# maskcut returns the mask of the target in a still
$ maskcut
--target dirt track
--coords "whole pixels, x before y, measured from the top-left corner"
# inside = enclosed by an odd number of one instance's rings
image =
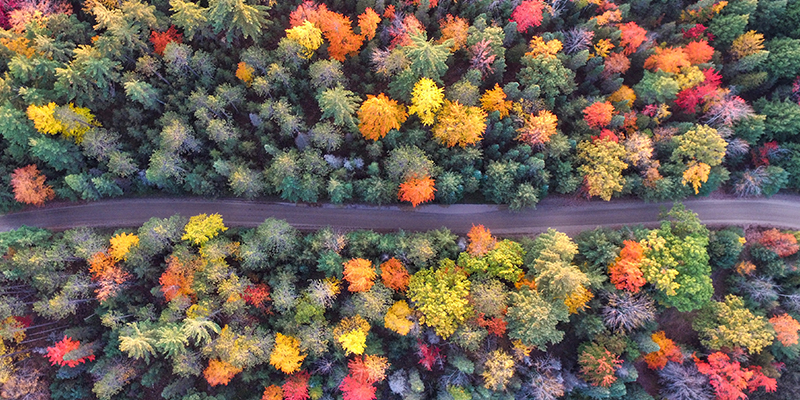
[[[535,209],[516,213],[495,205],[426,205],[413,209],[409,206],[337,206],[331,205],[313,206],[271,202],[252,202],[237,200],[139,198],[102,201],[82,204],[65,203],[0,216],[0,231],[6,231],[24,225],[61,230],[79,226],[104,227],[124,227],[140,225],[151,217],[166,217],[176,214],[188,216],[204,213],[221,213],[227,226],[255,227],[269,217],[280,218],[305,231],[327,226],[348,230],[356,229],[421,231],[446,227],[456,233],[465,233],[474,224],[483,224],[495,234],[516,235],[542,232],[551,227],[571,234],[598,226],[655,225],[660,208],[669,208],[672,203],[645,203],[638,201],[587,202],[577,201],[565,206],[563,199],[545,199]],[[800,229],[800,196],[778,196],[771,199],[740,200],[728,199],[687,200],[683,203],[698,214],[707,225],[761,225]]]

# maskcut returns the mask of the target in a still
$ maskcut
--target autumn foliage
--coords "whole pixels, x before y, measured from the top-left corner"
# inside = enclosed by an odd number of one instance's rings
[[[265,388],[260,400],[283,400],[284,398],[283,391],[281,387],[276,385],[271,385]]]
[[[428,176],[420,178],[415,176],[408,179],[399,185],[398,198],[402,201],[407,201],[411,203],[413,207],[425,202],[431,201],[434,199],[435,185],[434,179]]]
[[[603,102],[596,102],[587,107],[583,111],[585,121],[590,127],[598,129],[609,125],[613,116],[614,109],[612,104],[608,101]]]
[[[174,42],[179,44],[183,43],[183,35],[177,32],[175,26],[171,26],[167,31],[163,32],[152,31],[150,37],[150,41],[154,46],[154,52],[162,56],[166,47],[170,42]]]
[[[480,99],[482,107],[486,112],[490,113],[495,111],[499,112],[501,118],[508,116],[513,104],[511,100],[506,100],[506,94],[498,84],[495,84],[494,88],[486,91]]]
[[[104,252],[97,252],[91,256],[89,260],[90,272],[92,276],[92,280],[97,283],[98,287],[94,289],[98,300],[103,301],[115,295],[119,290],[121,285],[130,278],[130,274],[123,270],[120,266],[116,264],[115,259]]]
[[[15,197],[15,200],[21,203],[30,204],[37,206],[42,206],[46,201],[51,200],[55,197],[55,193],[52,187],[45,184],[46,177],[42,175],[35,164],[15,169],[11,175],[11,183]]]
[[[53,347],[47,347],[47,355],[52,365],[75,367],[79,364],[88,361],[95,361],[95,356],[91,353],[91,349],[88,349],[88,354],[76,354],[81,349],[81,345],[79,341],[76,341],[69,337],[65,336],[62,340],[58,342],[57,341]],[[75,357],[75,355],[79,355],[81,357]]]
[[[287,378],[281,388],[284,396],[283,399],[288,400],[306,400],[310,398],[309,394],[308,385],[310,378],[310,374],[306,371],[301,371],[293,374]]]
[[[696,357],[693,358],[699,372],[708,376],[718,400],[739,400],[748,398],[743,391],[746,389],[752,393],[760,387],[764,388],[768,392],[774,392],[777,388],[777,383],[775,379],[767,377],[761,371],[761,366],[742,367],[738,361],[732,360],[727,354],[720,352],[716,352],[708,356],[707,362],[702,361]]]
[[[270,294],[270,288],[267,284],[259,283],[260,284],[250,285],[245,288],[242,298],[246,303],[264,311],[270,311],[267,302],[271,301]]]
[[[644,359],[650,369],[663,369],[666,365],[668,361],[671,361],[679,363],[683,362],[683,355],[679,347],[670,339],[666,338],[664,331],[659,331],[652,334],[651,337],[654,342],[659,345],[660,349],[657,351],[644,355]]]
[[[359,124],[358,126],[359,130],[366,139],[375,140],[382,139],[391,129],[399,129],[402,123],[405,122],[408,116],[405,106],[397,103],[397,101],[388,98],[385,94],[382,93],[377,96],[367,95],[367,99],[362,104],[358,112]]]
[[[344,279],[349,282],[348,290],[351,292],[361,292],[369,290],[373,285],[377,275],[371,261],[361,258],[354,258],[343,263],[344,269]]]
[[[518,135],[516,139],[532,146],[544,145],[550,141],[551,137],[557,133],[557,129],[558,119],[556,115],[547,110],[542,110],[535,114],[529,114],[524,116],[523,121],[523,126],[517,130]]]
[[[581,368],[580,371],[586,381],[596,386],[608,387],[616,381],[617,377],[615,374],[617,369],[622,363],[618,356],[610,351],[605,347],[596,343],[590,343],[579,355],[578,362]]]
[[[800,250],[800,245],[798,245],[796,237],[789,233],[783,233],[776,229],[770,229],[762,233],[758,239],[759,243],[776,254],[781,257],[787,257],[796,253]]]
[[[433,367],[437,365],[443,365],[444,360],[444,356],[441,352],[440,347],[434,345],[430,345],[426,344],[421,341],[418,341],[418,349],[417,353],[419,357],[419,364],[423,366],[427,371],[432,371]]]
[[[641,45],[647,40],[647,31],[636,24],[637,23],[632,21],[625,24],[619,24],[618,27],[621,33],[620,45],[624,47],[623,53],[626,55],[630,55],[636,52]]]
[[[609,274],[611,283],[619,290],[626,290],[637,294],[646,282],[640,269],[639,266],[644,258],[644,249],[637,241],[625,240],[623,249],[621,250],[620,255],[613,264],[609,266]]]
[[[404,291],[407,289],[410,277],[409,273],[401,261],[393,257],[380,265],[381,274],[381,278],[385,286],[396,291]]]
[[[278,370],[288,374],[298,371],[306,355],[301,353],[299,349],[300,341],[293,337],[284,335],[281,333],[276,333],[275,345],[270,356],[270,364]]]
[[[110,243],[109,255],[113,257],[117,261],[127,260],[128,253],[129,253],[131,249],[139,245],[139,237],[134,234],[129,234],[123,232],[111,238]]]
[[[522,33],[528,30],[528,28],[541,26],[543,16],[543,12],[545,5],[541,0],[524,0],[512,11],[511,20],[517,23],[517,30]]]
[[[693,64],[702,64],[710,61],[714,53],[714,48],[710,46],[706,40],[699,41],[693,41],[684,46],[684,50],[690,63]]]
[[[380,17],[373,9],[368,7],[362,14],[358,16],[358,25],[360,29],[361,36],[363,36],[366,40],[370,40],[374,38],[378,25],[381,21]]]
[[[661,48],[656,48],[655,53],[645,60],[644,67],[654,71],[659,70],[669,73],[679,73],[681,68],[690,66],[691,64],[688,54],[681,47],[665,47]]]
[[[194,281],[195,263],[191,262],[187,263],[180,260],[172,254],[167,261],[167,267],[165,271],[158,280],[167,302],[179,297],[186,297],[194,299],[195,295],[192,285]]]
[[[473,225],[467,235],[469,242],[467,248],[467,252],[471,255],[477,257],[482,256],[494,249],[497,242],[496,238],[491,235],[491,231],[482,225]]]
[[[784,313],[785,314],[777,315],[769,319],[769,321],[772,325],[776,333],[776,338],[783,346],[788,347],[798,344],[798,330],[800,330],[800,323],[788,314]]]
[[[311,1],[307,1],[302,4],[294,11],[290,14],[290,23],[292,27],[302,25],[305,20],[309,21],[321,30],[323,35],[328,42],[328,52],[331,58],[339,61],[344,62],[346,56],[356,54],[363,42],[364,37],[354,33],[352,29],[352,22],[350,18],[341,14],[329,10],[325,4],[318,5]],[[378,25],[373,21],[376,16],[369,15],[365,16],[363,28],[368,32],[362,30],[362,34],[369,34],[370,25]]]
[[[238,368],[224,361],[216,359],[211,359],[207,368],[202,372],[207,382],[213,387],[221,384],[226,386],[235,375],[242,371],[242,368]]]
[[[434,137],[441,143],[448,147],[458,146],[463,147],[477,143],[482,139],[483,134],[486,129],[486,121],[487,115],[485,111],[478,107],[461,105],[458,101],[453,101],[445,100],[442,108],[437,117],[437,122],[432,131]]]

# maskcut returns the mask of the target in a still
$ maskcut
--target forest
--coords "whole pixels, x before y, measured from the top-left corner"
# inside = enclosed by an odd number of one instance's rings
[[[332,0],[328,1],[160,0],[2,0],[0,8],[0,213],[57,198],[70,201],[145,195],[260,198],[278,198],[290,202],[370,203],[498,203],[517,209],[533,207],[548,194],[566,194],[606,200],[622,195],[648,201],[675,200],[720,191],[743,197],[771,195],[800,188],[800,27],[800,0],[740,0],[720,1],[634,0],[620,5],[608,0]]]
[[[456,400],[652,399],[689,400],[794,399],[800,387],[800,281],[797,266],[800,232],[761,228],[708,230],[693,212],[678,204],[662,213],[660,227],[586,230],[573,238],[552,229],[535,237],[498,238],[480,224],[462,238],[446,229],[424,232],[339,231],[329,228],[303,234],[282,220],[268,219],[254,229],[228,228],[219,214],[151,219],[138,228],[111,230],[77,228],[61,232],[26,227],[0,234],[0,397],[14,399],[207,399],[320,400],[423,399]]]

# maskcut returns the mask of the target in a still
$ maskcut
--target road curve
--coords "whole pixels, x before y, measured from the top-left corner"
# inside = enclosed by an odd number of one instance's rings
[[[177,214],[189,216],[205,213],[220,213],[228,226],[255,227],[269,217],[284,219],[301,230],[311,230],[327,226],[345,230],[370,229],[381,232],[398,230],[421,231],[445,227],[456,233],[465,234],[472,225],[482,224],[498,235],[519,235],[540,233],[551,227],[570,234],[600,226],[617,227],[625,225],[656,226],[660,209],[671,207],[671,203],[646,203],[639,201],[567,201],[574,204],[564,205],[564,199],[545,199],[533,210],[513,213],[503,206],[475,204],[441,205],[424,205],[414,209],[409,206],[387,206],[381,207],[357,205],[339,206],[326,204],[319,206],[274,202],[258,202],[226,199],[216,200],[193,198],[137,198],[109,200],[81,204],[65,203],[0,216],[0,231],[7,231],[24,225],[59,230],[80,226],[97,227],[136,227],[154,216],[162,218]],[[708,225],[758,225],[780,227],[800,230],[800,196],[783,195],[767,199],[705,199],[684,201],[686,207],[698,213],[702,221]]]

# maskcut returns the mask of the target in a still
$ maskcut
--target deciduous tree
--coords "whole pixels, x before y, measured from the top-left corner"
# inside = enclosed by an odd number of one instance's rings
[[[437,335],[446,338],[453,334],[458,326],[464,323],[473,311],[468,299],[471,285],[464,271],[456,267],[452,261],[445,260],[438,268],[424,269],[419,271],[412,276],[409,284],[408,293],[409,299],[414,302],[415,306],[422,314],[420,322],[433,328]]]
[[[400,129],[401,124],[407,120],[406,107],[389,98],[385,94],[381,93],[377,96],[367,95],[367,99],[362,103],[358,113],[359,124],[358,125],[359,130],[366,139],[377,140],[385,137],[388,132],[393,129]]]
[[[181,239],[189,241],[196,245],[200,245],[204,244],[222,232],[226,231],[228,228],[224,226],[222,218],[220,214],[215,214],[209,215],[205,214],[201,214],[191,217],[185,228],[185,232]]]
[[[412,104],[409,108],[409,113],[418,115],[421,121],[425,125],[433,125],[435,116],[441,107],[444,100],[444,93],[443,89],[438,87],[434,81],[428,78],[422,78],[416,83],[412,92]]]
[[[788,347],[798,344],[798,332],[800,329],[800,323],[788,314],[784,313],[785,314],[777,315],[769,319],[769,321],[776,333],[776,338],[783,346]]]
[[[83,352],[81,349],[81,343],[65,335],[64,338],[53,346],[47,348],[47,356],[52,365],[75,367],[79,364],[88,361],[94,361],[95,357],[92,353],[91,348],[84,346]]]
[[[485,111],[477,107],[471,106],[465,106],[456,101],[445,100],[441,110],[437,116],[437,122],[432,130],[434,138],[448,147],[453,147],[457,145],[463,147],[477,143],[481,140],[483,134],[486,129],[486,121],[487,115]]]
[[[546,6],[544,2],[540,0],[524,0],[513,10],[511,17],[511,21],[517,22],[517,30],[521,33],[527,32],[528,28],[541,26],[543,18],[543,11]]]
[[[361,258],[354,258],[344,262],[344,279],[349,282],[348,290],[351,292],[361,292],[369,290],[373,285],[377,274],[373,266],[371,261]]]
[[[216,359],[211,359],[207,368],[202,372],[207,382],[213,387],[221,384],[226,386],[235,375],[242,371],[242,368],[237,368],[227,362]]]
[[[558,119],[556,115],[547,110],[542,110],[535,114],[534,113],[523,115],[523,126],[517,130],[518,134],[516,139],[533,146],[540,146],[548,143],[551,137],[557,133],[557,127]]]
[[[608,387],[617,380],[616,372],[622,363],[618,355],[611,352],[604,346],[594,342],[584,346],[578,357],[578,363],[581,368],[581,373],[584,379],[593,385],[597,386]]]
[[[287,374],[291,374],[299,370],[302,363],[307,354],[302,354],[299,349],[300,341],[292,336],[287,336],[277,332],[275,340],[275,345],[270,355],[270,364],[278,370]]]
[[[629,240],[625,240],[623,249],[621,250],[620,255],[609,268],[609,274],[611,283],[619,290],[626,290],[632,293],[638,293],[640,289],[646,282],[640,269],[639,266],[644,257],[644,250],[638,242]]]
[[[587,107],[583,111],[584,119],[589,126],[596,129],[600,129],[609,125],[613,116],[614,110],[613,105],[608,101],[603,102],[596,102]]]
[[[407,270],[400,260],[393,257],[380,265],[381,274],[381,278],[385,286],[396,291],[404,292],[407,289],[410,277]]]
[[[366,338],[370,328],[369,323],[359,315],[342,319],[338,325],[333,329],[333,335],[336,342],[340,344],[347,354],[351,354],[362,355],[366,347]]]
[[[745,388],[751,393],[762,386],[767,392],[773,392],[777,390],[777,383],[775,379],[765,376],[761,371],[761,366],[742,367],[738,361],[732,361],[728,355],[719,351],[708,356],[707,363],[694,356],[694,361],[700,373],[708,376],[719,400],[738,400],[747,398],[744,392]]]
[[[428,176],[420,178],[415,176],[409,178],[399,186],[398,197],[399,201],[407,201],[411,203],[415,208],[418,204],[434,200],[434,192],[436,191],[434,179]]]
[[[644,355],[644,359],[649,369],[663,369],[669,360],[678,363],[683,363],[683,356],[679,347],[670,339],[666,338],[664,331],[659,331],[651,334],[651,339],[659,346],[659,350]]]
[[[46,201],[51,200],[55,197],[55,193],[52,187],[45,184],[46,176],[42,175],[35,164],[32,164],[27,166],[15,169],[11,176],[11,183],[16,201],[27,204],[32,204],[36,206],[42,206]]]

